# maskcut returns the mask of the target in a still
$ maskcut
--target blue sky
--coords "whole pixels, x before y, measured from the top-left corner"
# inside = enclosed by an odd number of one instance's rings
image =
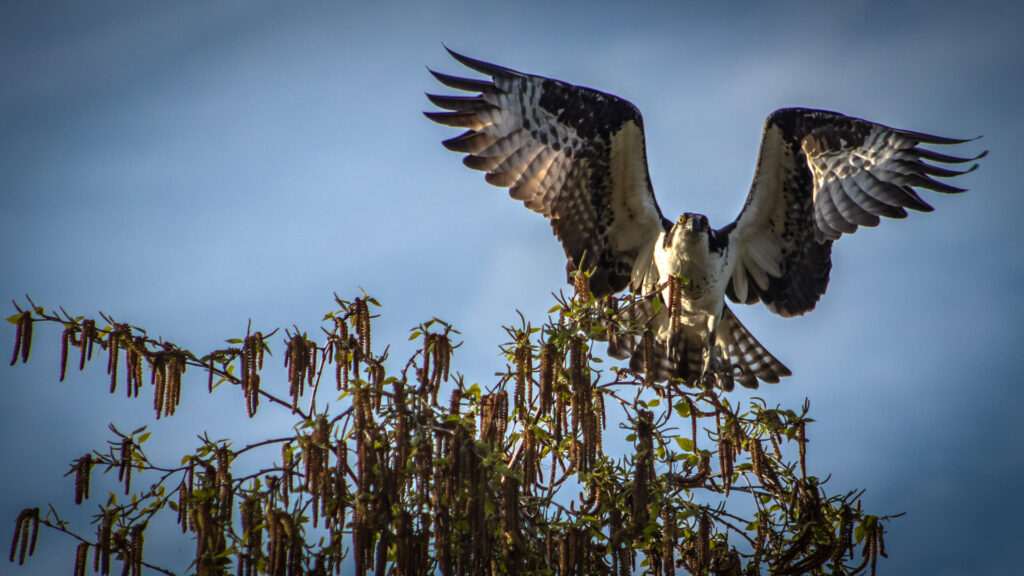
[[[785,320],[758,306],[739,309],[740,318],[796,375],[761,392],[770,401],[794,406],[811,399],[810,465],[818,475],[833,473],[832,491],[864,487],[869,510],[908,514],[891,525],[883,573],[1001,574],[1015,567],[1024,473],[1024,399],[1015,362],[1024,315],[1017,301],[1024,278],[1020,136],[1024,131],[1024,42],[1017,31],[1024,9],[1006,2],[851,2],[837,3],[776,2],[738,9],[676,3],[421,3],[178,3],[160,7],[129,3],[4,3],[0,8],[0,296],[91,315],[101,310],[198,352],[243,334],[249,318],[263,331],[294,325],[314,333],[334,293],[352,297],[363,287],[384,304],[375,342],[395,342],[394,358],[408,355],[407,329],[435,315],[453,323],[466,336],[455,365],[469,380],[489,384],[504,365],[496,351],[517,309],[539,324],[564,280],[562,253],[544,220],[519,207],[438,144],[455,132],[423,119],[426,91],[442,91],[424,67],[462,74],[440,43],[478,58],[612,92],[633,101],[644,113],[651,175],[664,213],[704,212],[717,227],[735,218],[748,190],[764,118],[777,107],[802,106],[832,109],[899,127],[957,137],[985,136],[962,152],[991,151],[979,170],[958,180],[971,191],[960,196],[927,195],[937,211],[858,232],[836,244],[831,285],[815,313]],[[108,438],[107,422],[129,430],[151,421],[149,403],[107,396],[101,363],[63,383],[56,383],[59,331],[40,326],[30,365],[2,369],[7,415],[1,422],[3,467],[23,466],[25,473],[0,472],[0,519],[51,501],[71,513],[67,463]],[[155,457],[193,446],[193,429],[207,429],[212,437],[254,438],[288,419],[245,420],[240,396],[227,389],[208,398],[200,375],[194,374],[177,417],[153,425]],[[6,566],[0,572],[31,574],[69,566],[73,542],[45,532],[38,557],[23,569]],[[10,350],[14,330],[0,331],[0,350]]]

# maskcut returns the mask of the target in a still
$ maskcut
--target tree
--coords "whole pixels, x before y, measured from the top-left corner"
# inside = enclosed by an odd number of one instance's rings
[[[450,367],[458,331],[436,318],[415,327],[409,337],[422,345],[399,369],[370,344],[376,300],[364,294],[350,301],[335,297],[338,308],[326,315],[320,336],[292,330],[283,332],[287,387],[261,382],[264,360],[278,331],[263,333],[250,329],[226,348],[200,355],[101,313],[101,322],[30,304],[9,319],[17,329],[12,364],[29,361],[35,323],[61,325],[60,380],[72,355],[80,368],[105,352],[112,394],[120,387],[134,398],[150,387],[156,419],[174,416],[187,370],[203,370],[209,393],[238,388],[250,419],[263,416],[268,409],[288,412],[295,422],[293,435],[241,445],[206,437],[176,463],[153,462],[143,449],[151,434],[143,427],[127,433],[111,425],[114,440],[72,462],[76,504],[89,500],[96,469],[123,487],[127,500],[111,495],[88,532],[63,520],[56,509],[25,508],[16,519],[9,560],[23,564],[33,552],[40,525],[76,538],[75,574],[109,574],[116,560],[125,574],[190,572],[201,575],[388,574],[676,574],[853,574],[875,572],[877,557],[884,554],[884,518],[862,512],[859,491],[828,496],[822,480],[806,471],[808,404],[792,411],[757,398],[735,407],[723,391],[682,389],[618,367],[604,367],[594,343],[628,331],[642,338],[642,326],[626,324],[614,313],[629,297],[593,299],[585,275],[578,275],[573,297],[560,296],[545,326],[507,327],[506,365],[490,385],[469,384]],[[156,566],[144,560],[144,536],[151,523],[173,521],[196,546],[189,566]],[[602,438],[619,433],[633,448],[625,454],[604,450]],[[262,465],[253,470],[238,470],[237,457],[257,455]]]

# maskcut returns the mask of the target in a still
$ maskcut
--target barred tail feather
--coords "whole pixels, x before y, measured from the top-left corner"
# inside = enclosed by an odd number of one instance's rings
[[[675,379],[690,387],[716,387],[729,391],[737,383],[748,388],[757,389],[760,381],[777,384],[782,377],[791,375],[790,370],[770,353],[747,329],[726,305],[716,333],[715,356],[710,363],[708,372],[704,374],[704,335],[694,329],[683,327],[666,342],[669,321],[667,308],[661,301],[659,293],[636,299],[617,311],[613,325],[607,326],[608,355],[621,360],[629,359],[630,369],[639,372],[651,371],[650,376],[657,382]],[[646,352],[643,341],[645,337],[654,339]]]
[[[733,379],[748,388],[758,388],[758,380],[768,383],[778,383],[782,377],[791,376],[791,371],[770,353],[765,348],[736,317],[726,305],[717,331],[718,345],[724,351],[723,358],[727,358],[731,365]]]

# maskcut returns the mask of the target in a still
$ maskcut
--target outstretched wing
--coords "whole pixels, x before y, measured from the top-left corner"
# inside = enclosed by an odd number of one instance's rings
[[[629,285],[638,257],[649,255],[660,231],[669,223],[662,215],[653,193],[647,168],[642,118],[636,107],[623,99],[597,91],[471,59],[449,50],[455,59],[466,66],[491,77],[492,81],[461,78],[430,71],[440,82],[452,88],[479,93],[472,96],[427,95],[434,104],[447,112],[425,112],[427,117],[439,123],[468,129],[462,134],[443,143],[448,149],[468,154],[463,161],[468,167],[486,172],[486,181],[497,186],[510,188],[510,195],[549,220],[566,253],[569,273],[583,266],[593,271],[590,286],[595,295],[601,296],[622,290]]]
[[[794,316],[812,310],[826,289],[829,278],[832,242],[845,233],[852,233],[860,226],[877,226],[881,217],[906,218],[907,208],[924,212],[933,210],[918,194],[915,188],[954,194],[965,190],[934,179],[960,175],[977,167],[960,172],[929,163],[959,164],[983,157],[984,153],[972,158],[951,156],[918,147],[919,144],[954,145],[968,141],[896,129],[827,111],[794,108],[775,111],[766,121],[754,181],[744,207],[736,221],[722,230],[728,233],[731,248],[736,250],[736,263],[726,291],[733,301],[750,304],[761,301],[779,315]]]

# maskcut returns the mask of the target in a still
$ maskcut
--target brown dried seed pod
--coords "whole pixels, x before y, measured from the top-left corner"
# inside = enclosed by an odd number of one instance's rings
[[[85,576],[87,570],[88,552],[90,545],[86,542],[82,542],[76,547],[75,563],[73,573],[74,576]]]
[[[39,508],[26,508],[21,511],[15,521],[16,525],[12,539],[9,560],[13,563],[18,556],[18,564],[23,565],[27,556],[33,556],[38,532],[39,516]]]
[[[334,475],[335,483],[334,488],[334,492],[336,504],[336,510],[334,520],[334,529],[337,534],[342,534],[345,530],[346,512],[348,501],[348,488],[347,484],[348,470],[347,457],[348,459],[348,448],[345,440],[338,440],[335,444],[334,452],[337,463]]]
[[[120,340],[122,333],[126,329],[124,324],[116,324],[107,339],[108,357],[107,373],[111,376],[109,391],[112,394],[116,392],[118,366],[119,362]]]
[[[164,415],[169,416],[173,415],[180,400],[181,376],[185,368],[184,355],[179,352],[171,352],[168,357],[167,363],[165,399],[164,406]]]
[[[578,271],[574,276],[574,291],[578,302],[585,302],[589,301],[591,295],[589,275],[581,271]]]
[[[833,549],[831,560],[837,566],[841,565],[844,558],[849,554],[852,559],[853,554],[854,542],[852,537],[853,523],[853,516],[852,511],[845,503],[840,509],[837,523],[838,527],[836,544]]]
[[[514,403],[515,409],[520,418],[525,417],[528,400],[527,395],[527,389],[532,371],[532,361],[531,348],[528,338],[524,333],[517,341],[515,352],[514,351],[516,370],[515,377],[516,383],[514,395]]]
[[[247,408],[247,412],[250,418],[255,416],[257,412],[259,403],[260,386],[261,378],[259,374],[254,374],[249,384],[249,389],[247,395],[247,399],[246,404]]]
[[[668,576],[675,574],[676,519],[673,509],[668,506],[663,506],[662,511],[662,545],[661,549],[662,563],[662,573]]]
[[[538,454],[534,430],[532,425],[528,423],[524,423],[523,438],[523,457],[521,461],[521,467],[523,478],[523,482],[527,490],[530,491],[533,484],[537,482],[538,474]]]
[[[365,357],[372,357],[371,346],[370,323],[370,317],[367,300],[362,298],[358,298],[353,302],[353,306],[355,313],[355,323],[356,333],[361,345],[361,350]]]
[[[94,461],[91,454],[87,454],[76,461],[75,470],[75,503],[80,504],[89,498],[91,471]]]
[[[348,372],[350,366],[346,360],[345,356],[347,353],[343,349],[336,352],[338,356],[335,363],[335,371],[336,387],[337,391],[342,391],[347,390],[348,386],[349,376]]]
[[[541,349],[540,355],[539,382],[539,404],[538,408],[541,415],[546,415],[550,413],[553,402],[553,384],[555,372],[555,359],[556,351],[554,345],[546,342]]]
[[[81,332],[79,342],[80,355],[79,366],[79,371],[83,370],[87,360],[91,359],[93,342],[96,332],[95,321],[90,319],[82,320]]]
[[[570,359],[569,382],[570,388],[574,391],[585,386],[583,371],[585,362],[585,358],[583,348],[583,339],[579,337],[572,337],[569,342],[570,354]]]
[[[132,464],[134,449],[134,444],[131,438],[123,438],[121,442],[119,462],[118,481],[123,482],[125,487],[125,495],[130,494],[130,488],[132,469]]]
[[[65,381],[69,345],[74,339],[74,325],[66,325],[63,331],[62,336],[60,359],[60,377],[59,381]]]
[[[259,498],[255,496],[249,496],[242,502],[240,516],[242,527],[242,541],[244,545],[244,552],[240,550],[238,554],[239,560],[239,576],[257,576],[258,558],[262,548],[262,532],[259,528],[263,521],[261,503]]]
[[[443,337],[439,339],[440,347],[439,353],[439,358],[441,362],[441,374],[442,380],[446,382],[449,380],[450,370],[450,362],[453,350],[450,339],[446,333]]]
[[[317,357],[319,349],[314,340],[309,340],[306,342],[308,351],[307,369],[306,373],[307,379],[307,385],[311,387],[313,386],[317,370]]]
[[[433,334],[431,338],[432,342],[431,349],[431,354],[433,358],[433,367],[430,378],[431,386],[436,387],[440,386],[443,374],[443,343],[445,339],[442,334]]]
[[[104,510],[102,519],[99,523],[97,530],[96,552],[94,556],[94,562],[93,571],[98,572],[104,576],[110,574],[110,563],[112,527],[115,513],[110,510]]]
[[[254,344],[253,342],[254,354],[256,360],[255,365],[255,370],[262,370],[265,356],[265,348],[263,333],[258,331],[253,334]]]
[[[423,354],[423,365],[416,370],[417,379],[420,384],[421,389],[427,390],[431,388],[430,369],[431,357],[427,354]]]
[[[633,521],[638,525],[646,524],[648,515],[649,483],[653,477],[653,413],[646,410],[639,410],[636,419],[636,453],[634,457],[634,477],[632,511]]]
[[[234,493],[233,480],[230,470],[230,465],[233,455],[227,447],[222,445],[216,450],[217,464],[215,475],[215,480],[217,488],[217,501],[219,505],[218,512],[220,525],[228,527],[232,526]]]
[[[732,472],[733,456],[732,441],[728,429],[728,424],[723,426],[721,420],[720,415],[716,413],[716,421],[718,432],[718,453],[721,478],[723,486],[724,493],[727,497],[730,492],[732,481]]]
[[[14,350],[10,364],[12,367],[16,362],[20,356],[23,363],[27,363],[29,356],[32,340],[33,319],[30,311],[23,311],[18,318],[16,326],[15,343]]]
[[[303,335],[296,334],[288,341],[285,359],[285,366],[289,368],[288,376],[290,385],[289,393],[292,399],[292,409],[294,413],[298,408],[298,400],[303,394],[308,372],[310,368],[310,347]]]
[[[151,360],[151,383],[154,387],[154,404],[153,404],[157,419],[160,419],[163,414],[165,399],[166,375],[166,357],[164,353],[156,353]]]
[[[189,462],[178,490],[178,511],[177,522],[180,526],[183,534],[187,531],[189,524],[192,489],[194,485],[194,461],[189,457]]]
[[[697,563],[699,573],[703,574],[707,573],[711,560],[710,547],[711,525],[710,517],[706,510],[703,509],[699,517],[697,551]]]
[[[130,565],[131,576],[141,576],[142,572],[142,563],[144,539],[143,532],[146,526],[145,524],[134,524],[131,529],[129,547],[131,560]]]

